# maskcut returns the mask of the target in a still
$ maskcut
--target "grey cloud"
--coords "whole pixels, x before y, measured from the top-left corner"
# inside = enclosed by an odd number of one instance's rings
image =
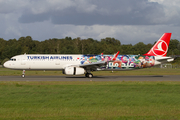
[[[27,7],[27,6],[29,2],[29,0],[24,1],[26,0],[0,0],[0,14],[9,14],[10,13],[19,12],[20,9],[20,11],[26,7]]]
[[[49,9],[47,12],[39,14],[25,13],[19,18],[19,22],[24,23],[40,22],[49,19],[51,19],[52,23],[55,24],[63,24],[84,25],[92,25],[96,24],[105,25],[147,25],[162,24],[166,23],[163,20],[164,15],[163,6],[155,2],[148,2],[148,0],[110,0],[112,1],[106,0],[89,0],[86,4],[89,4],[89,7],[93,5],[92,10],[88,11],[87,10],[86,8],[82,7],[85,3],[77,2],[79,4],[75,6],[70,6],[62,10]]]
[[[179,31],[180,19],[179,15],[180,11],[179,7],[178,0],[174,0],[177,6],[172,5],[172,0],[165,0],[169,3],[162,2],[164,3],[148,2],[148,0],[14,0],[0,0],[0,27],[1,25],[0,33],[0,37],[6,39],[6,40],[15,38],[18,39],[22,36],[26,36],[29,35],[33,37],[33,39],[41,41],[50,38],[64,38],[67,36],[74,38],[78,37],[85,38],[91,38],[99,40],[106,37],[113,37],[121,41],[122,44],[135,44],[141,41],[148,43],[153,43],[165,32],[172,32],[172,39],[180,39]]]
[[[32,14],[24,14],[26,15],[22,15],[19,19],[19,22],[22,23],[27,23],[40,22],[50,19],[50,16],[46,14],[34,14],[36,15]]]

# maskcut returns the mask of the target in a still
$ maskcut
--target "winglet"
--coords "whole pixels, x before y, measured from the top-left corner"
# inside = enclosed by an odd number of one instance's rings
[[[115,57],[111,60],[115,61],[117,57],[120,52],[119,50],[114,56]]]

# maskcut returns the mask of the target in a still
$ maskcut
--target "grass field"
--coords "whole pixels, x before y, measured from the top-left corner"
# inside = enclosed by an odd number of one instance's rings
[[[97,120],[128,119],[143,119],[153,119],[159,120],[170,119],[174,120],[176,119],[180,119],[180,82],[59,82],[55,82],[0,82],[0,119],[7,120],[11,119],[18,120],[29,120],[27,119],[48,120],[50,119],[55,120],[59,119],[66,120],[74,119],[83,120]]]
[[[155,120],[163,120],[165,119],[176,120],[180,119],[180,82],[172,82],[168,81],[164,82],[149,82],[145,81],[141,82],[127,82],[123,81],[113,82],[95,82],[91,81],[87,82],[70,82],[50,81],[32,82],[28,81],[14,82],[0,81],[0,119],[7,120],[11,119],[14,120],[33,120],[31,119],[40,120],[58,120],[56,119],[69,120],[73,119],[80,120],[113,120],[111,119],[119,120],[126,119],[135,120],[133,119],[142,120],[150,119]],[[93,74],[97,76],[106,75],[106,76],[111,75],[180,75],[180,69],[166,69],[153,68],[149,69],[145,69],[133,71],[114,71],[113,73],[109,71],[105,71],[93,72]],[[62,75],[61,71],[27,71],[25,75]],[[8,70],[10,69],[0,68],[0,76],[9,75],[21,75],[22,71]]]

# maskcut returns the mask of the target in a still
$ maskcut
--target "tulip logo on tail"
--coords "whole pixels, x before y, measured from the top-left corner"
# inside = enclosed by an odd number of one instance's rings
[[[163,40],[159,40],[153,48],[152,47],[152,52],[157,56],[162,56],[166,55],[168,50],[168,46],[166,42]]]
[[[171,36],[171,33],[165,33],[157,42],[151,49],[147,54],[144,55],[151,56],[166,56],[168,49],[169,44]]]

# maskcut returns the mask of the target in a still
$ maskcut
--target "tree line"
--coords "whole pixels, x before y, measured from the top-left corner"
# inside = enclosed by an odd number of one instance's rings
[[[100,53],[109,54],[113,54],[117,52],[118,51],[120,51],[120,54],[144,54],[148,52],[155,43],[154,41],[154,44],[145,44],[142,42],[140,42],[134,45],[130,44],[121,44],[120,40],[113,38],[108,37],[100,40],[100,41],[92,39],[92,38],[85,39],[77,38],[72,39],[71,37],[67,37],[60,39],[55,38],[46,40],[44,41],[33,40],[31,36],[27,36],[25,37],[21,37],[17,40],[18,39],[13,39],[5,40],[2,38],[0,38],[0,64],[3,64],[6,60],[11,58],[13,56],[22,54],[26,53],[27,54],[102,54]],[[175,39],[171,39],[168,52],[167,55],[180,55],[180,43],[179,41]]]

